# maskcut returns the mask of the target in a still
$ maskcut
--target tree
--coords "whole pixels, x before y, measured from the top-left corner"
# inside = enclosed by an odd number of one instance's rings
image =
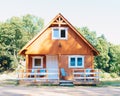
[[[76,27],[79,32],[91,43],[95,48],[97,44],[97,37],[96,32],[92,31],[91,31],[86,27],[78,28]]]
[[[35,35],[43,28],[44,23],[43,19],[30,15],[25,15],[27,16],[19,17],[13,17],[5,22],[0,24],[0,46],[1,54],[4,55],[8,55],[13,61],[13,66],[14,68],[17,67],[19,57],[18,56],[18,51]]]
[[[6,22],[1,25],[1,33],[0,31],[1,37],[0,41],[2,45],[3,47],[4,45],[4,49],[3,50],[5,51],[3,51],[6,56],[7,54],[11,57],[15,59],[13,60],[17,63],[18,63],[17,54],[18,50],[21,48],[21,44],[20,40],[22,40],[22,35],[23,37],[22,33],[23,29],[22,31],[22,24],[23,24],[20,18],[16,17],[12,17],[11,19],[6,21]]]
[[[109,49],[108,56],[110,57],[109,64],[109,68],[108,66],[109,72],[114,72],[118,74],[120,74],[120,57],[119,59],[120,55],[120,46],[111,44],[110,42],[109,45]]]
[[[0,72],[8,70],[11,66],[11,61],[10,57],[9,57],[5,55],[1,56],[0,57]]]
[[[100,55],[96,57],[95,56],[95,61],[97,65],[96,66],[97,68],[102,69],[105,71],[108,71],[108,65],[109,67],[108,63],[109,59],[110,59],[108,55],[108,43],[104,35],[101,35],[101,36],[97,38],[97,42],[98,42],[96,47],[100,53]]]
[[[39,18],[35,16],[28,14],[24,16],[23,15],[22,20],[24,24],[23,27],[28,34],[29,35],[29,39],[32,39],[37,33],[41,31],[42,28],[43,30],[44,24],[44,20],[41,18]]]

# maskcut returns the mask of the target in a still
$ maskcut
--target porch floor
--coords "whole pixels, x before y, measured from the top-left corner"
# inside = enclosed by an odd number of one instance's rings
[[[52,85],[53,84],[54,85],[67,86],[82,85],[95,85],[100,83],[100,81],[90,80],[91,81],[86,81],[72,80],[35,80],[37,81],[33,80],[27,79],[29,80],[25,79],[27,80],[19,80],[19,84],[33,84],[44,85],[51,84]]]
[[[26,71],[22,71],[22,72],[18,74],[18,80],[21,84],[21,82],[26,83],[30,83],[45,84],[50,84],[65,85],[81,85],[85,84],[89,85],[90,83],[90,85],[94,84],[98,84],[100,83],[99,80],[99,74],[98,70],[93,69],[92,68],[90,72],[86,72],[86,69],[74,69],[73,72],[73,76],[72,80],[60,80],[59,76],[59,72],[55,73],[57,72],[55,70],[57,69],[50,69],[53,71],[49,72],[48,73],[47,69],[41,69],[45,71],[44,73],[40,72],[39,73],[37,68],[34,73]]]

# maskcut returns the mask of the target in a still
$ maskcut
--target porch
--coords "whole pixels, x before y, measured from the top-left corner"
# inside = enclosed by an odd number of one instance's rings
[[[100,80],[99,71],[98,69],[91,69],[87,68],[89,69],[74,69],[73,72],[73,80],[74,84],[89,84],[87,85],[92,84],[99,84],[100,83],[99,78]]]
[[[69,85],[69,83],[76,84],[74,85],[90,84],[98,84],[99,82],[99,70],[97,69],[89,69],[89,72],[88,69],[73,69],[72,75],[72,79],[70,80],[63,79],[67,77],[66,75],[64,78],[61,78],[61,74],[60,70],[53,69],[49,69],[49,70],[45,68],[41,68],[43,69],[34,69],[34,72],[32,69],[24,70],[19,70],[18,73],[18,78],[19,82],[26,83],[31,83],[46,84],[54,84],[61,85],[59,84],[64,85]]]

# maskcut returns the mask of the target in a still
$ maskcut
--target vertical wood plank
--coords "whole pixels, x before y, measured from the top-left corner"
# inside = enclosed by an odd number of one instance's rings
[[[61,59],[61,54],[59,52],[58,57],[58,73],[60,73],[61,63],[60,59],[61,61],[60,57]],[[61,78],[60,74],[58,74],[59,76],[58,75],[59,79]]]
[[[36,79],[37,75],[36,77],[37,71],[37,70],[36,68],[34,75],[34,81],[36,84]]]
[[[30,55],[26,54],[26,71],[28,71],[29,67],[29,56]]]
[[[84,82],[86,82],[86,69],[82,69],[84,70]]]

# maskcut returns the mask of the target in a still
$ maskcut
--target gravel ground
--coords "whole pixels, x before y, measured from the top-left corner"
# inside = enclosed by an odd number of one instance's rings
[[[69,87],[53,86],[37,86],[39,87],[33,86],[24,87],[26,86],[11,86],[13,85],[9,86],[7,85],[5,86],[1,86],[0,89],[0,96],[120,96],[120,87],[85,87],[79,86],[73,87]]]
[[[70,87],[54,86],[22,86],[18,85],[20,86],[15,86],[15,82],[10,80],[13,79],[14,79],[18,76],[14,73],[13,75],[13,73],[9,73],[9,75],[7,74],[0,74],[0,96],[120,96],[120,86],[118,87],[91,87],[83,86],[85,87],[81,86]]]

